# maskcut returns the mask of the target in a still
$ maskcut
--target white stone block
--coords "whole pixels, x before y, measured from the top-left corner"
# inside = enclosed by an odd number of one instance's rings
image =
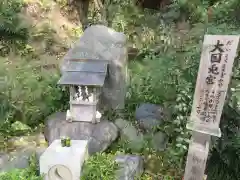
[[[39,161],[40,165],[40,173],[44,175],[44,180],[80,180],[82,166],[85,160],[88,156],[88,141],[86,140],[71,140],[71,146],[69,147],[62,147],[61,144],[61,140],[55,140],[46,150],[41,156]]]

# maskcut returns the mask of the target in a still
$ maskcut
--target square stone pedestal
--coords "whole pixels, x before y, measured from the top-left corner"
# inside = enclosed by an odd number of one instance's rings
[[[44,180],[56,180],[60,179],[73,180],[78,180],[80,179],[82,166],[85,160],[88,156],[88,141],[84,140],[71,140],[71,146],[69,147],[62,147],[61,144],[61,140],[55,140],[46,150],[42,155],[39,160],[40,166],[40,173],[44,175]]]

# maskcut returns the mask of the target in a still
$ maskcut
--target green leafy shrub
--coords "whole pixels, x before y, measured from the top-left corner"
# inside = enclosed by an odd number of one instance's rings
[[[21,46],[22,42],[26,42],[28,38],[28,31],[27,27],[24,26],[20,19],[19,14],[22,8],[23,4],[24,3],[20,0],[2,0],[0,3],[0,38],[1,44],[0,51],[1,55],[3,55],[8,54],[13,45]]]
[[[1,39],[17,39],[15,38],[26,39],[27,37],[27,31],[26,27],[22,27],[21,24],[18,14],[21,10],[23,4],[21,0],[2,0],[0,4],[0,8],[1,26],[0,24]]]
[[[5,180],[42,180],[44,179],[36,175],[29,175],[28,169],[22,169],[24,170],[16,169],[14,170],[9,172],[5,174],[0,175],[0,179]]]
[[[5,77],[6,82],[2,80],[0,90],[1,88],[0,97],[1,101],[0,122],[0,134],[9,135],[14,135],[14,132],[10,125],[16,121],[19,121],[32,127],[37,126],[42,123],[46,116],[53,112],[64,108],[65,106],[64,102],[68,95],[62,91],[61,87],[57,86],[57,82],[59,78],[59,74],[58,71],[49,71],[41,67],[37,67],[33,64],[29,64],[25,59],[16,59],[10,64],[6,64],[9,63],[6,59],[1,59],[1,64],[0,71],[1,77]]]
[[[240,1],[236,0],[223,0],[216,3],[213,6],[213,18],[212,20],[217,24],[227,23],[230,24],[240,25],[239,23],[240,17],[239,13],[240,9]]]
[[[98,179],[109,180],[115,180],[116,178],[115,171],[117,170],[118,166],[116,162],[115,163],[114,155],[110,154],[100,153],[95,154],[97,155],[90,156],[88,160],[85,163],[83,167],[83,173],[81,179],[84,180],[94,180]]]
[[[205,1],[195,0],[194,2],[185,0],[173,0],[172,4],[166,8],[166,12],[162,15],[165,19],[169,19],[177,21],[183,18],[184,20],[188,20],[192,23],[197,23],[201,22],[202,23],[206,22],[208,8],[210,7],[212,8],[211,21],[213,21],[217,24],[220,24],[228,22],[230,24],[239,24],[240,17],[239,14],[240,6],[240,2],[237,0],[203,0]]]
[[[193,2],[192,2],[185,0],[173,0],[171,4],[167,7],[166,7],[164,12],[166,12],[162,15],[163,17],[163,18],[171,22],[172,21],[177,22],[180,20],[184,20],[189,21],[193,23],[200,22],[205,22],[206,14],[209,1],[204,1],[196,0]]]
[[[43,180],[43,177],[39,176],[38,175],[38,166],[37,162],[36,157],[35,155],[32,155],[29,160],[29,167],[25,169],[16,169],[12,171],[4,173],[0,173],[0,179],[3,180]]]
[[[210,158],[208,162],[208,179],[230,180],[236,180],[240,179],[239,170],[240,172],[240,164],[239,166],[240,158],[240,138],[239,134],[240,122],[240,113],[235,110],[235,109],[228,105],[225,108],[224,112],[222,117],[221,128],[223,135],[220,139],[217,140],[217,142],[211,152],[211,154]]]

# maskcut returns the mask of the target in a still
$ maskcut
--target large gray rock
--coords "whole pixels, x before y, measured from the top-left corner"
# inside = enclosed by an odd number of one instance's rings
[[[28,167],[29,165],[29,158],[34,154],[36,154],[37,160],[38,162],[41,155],[46,149],[46,147],[28,147],[30,148],[20,149],[16,150],[15,152],[7,153],[2,153],[0,156],[0,172],[5,172],[10,171],[16,169],[23,169]]]
[[[89,154],[92,154],[96,152],[101,152],[105,150],[110,146],[113,141],[115,141],[118,136],[118,128],[112,122],[101,120],[101,122],[96,124],[94,124],[86,122],[67,122],[66,119],[66,113],[61,112],[57,112],[47,118],[45,124],[45,129],[44,134],[47,141],[51,144],[55,139],[60,139],[62,135],[63,136],[67,136],[71,138],[71,139],[80,140],[89,140]]]
[[[70,61],[78,59],[86,59],[107,60],[109,63],[109,77],[107,77],[103,89],[103,95],[101,98],[102,106],[105,106],[107,108],[119,109],[123,109],[125,104],[125,99],[127,83],[128,76],[127,69],[127,55],[126,36],[122,33],[117,32],[105,26],[101,25],[92,25],[86,29],[81,37],[67,53],[64,58],[61,67],[62,72],[65,71]]]
[[[117,177],[118,180],[134,180],[137,178],[135,177],[140,177],[143,172],[143,161],[142,157],[135,155],[119,155],[117,156],[116,157],[116,161],[119,165],[120,168],[119,169],[116,173]]]
[[[168,137],[165,133],[161,132],[157,132],[157,133],[153,135],[152,142],[152,144],[153,148],[157,151],[164,151],[168,142]]]
[[[131,149],[134,150],[138,151],[142,149],[144,145],[144,137],[142,133],[138,132],[138,131],[131,123],[131,122],[121,119],[117,119],[115,122],[115,124],[120,130],[121,138],[125,139],[130,143],[128,144]]]
[[[161,125],[165,116],[164,109],[160,106],[153,104],[147,103],[143,103],[145,104],[141,104],[136,110],[136,111],[135,115],[138,122],[141,128],[145,129],[146,130],[151,130],[160,125]]]

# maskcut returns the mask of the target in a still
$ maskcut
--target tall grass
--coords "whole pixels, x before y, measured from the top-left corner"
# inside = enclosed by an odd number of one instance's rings
[[[45,117],[53,112],[64,108],[64,98],[65,94],[63,93],[61,88],[57,86],[57,82],[59,78],[59,72],[56,70],[52,70],[50,71],[45,69],[40,66],[36,67],[33,63],[27,61],[23,58],[13,57],[15,58],[1,58],[0,64],[0,75],[5,79],[1,83],[0,102],[1,100],[0,123],[0,127],[2,126],[0,133],[5,134],[10,134],[10,129],[6,128],[16,121],[19,121],[32,127],[38,126],[41,123],[43,123]]]

